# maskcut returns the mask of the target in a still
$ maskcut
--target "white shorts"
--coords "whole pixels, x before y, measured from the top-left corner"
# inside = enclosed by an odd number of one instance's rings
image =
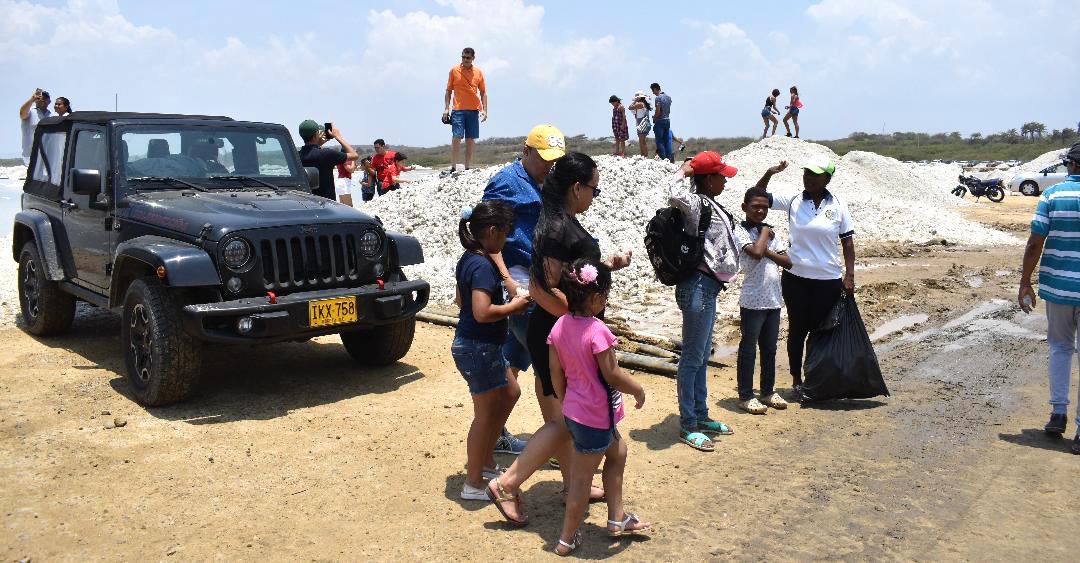
[[[352,179],[350,178],[339,178],[335,183],[335,191],[338,196],[347,195],[351,195]]]

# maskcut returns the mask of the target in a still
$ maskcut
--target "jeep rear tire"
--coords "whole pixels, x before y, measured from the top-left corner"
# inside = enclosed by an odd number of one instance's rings
[[[147,277],[134,280],[125,294],[122,316],[122,338],[127,376],[132,385],[135,397],[142,404],[148,406],[161,406],[185,400],[196,387],[201,369],[201,344],[184,331],[179,322],[179,307],[174,295],[155,278]]]
[[[61,289],[58,283],[47,279],[44,265],[34,242],[32,240],[23,245],[20,255],[18,274],[18,290],[21,312],[29,333],[40,336],[48,336],[61,333],[70,328],[75,315],[76,299]]]
[[[411,317],[404,320],[375,328],[341,333],[340,337],[346,350],[354,360],[362,364],[376,366],[388,365],[396,362],[406,355],[411,347],[415,331],[415,318]]]

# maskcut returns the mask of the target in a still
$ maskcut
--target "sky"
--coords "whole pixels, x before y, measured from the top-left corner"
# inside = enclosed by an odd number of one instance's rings
[[[490,111],[480,136],[523,136],[534,123],[554,123],[568,135],[610,136],[610,94],[625,98],[657,81],[672,98],[672,129],[680,138],[760,135],[760,110],[769,91],[797,85],[804,105],[800,118],[804,138],[831,139],[857,131],[996,132],[1038,120],[1051,129],[1076,126],[1080,116],[1076,55],[1080,33],[1080,0],[836,0],[755,2],[724,0],[672,2],[663,13],[651,2],[505,0],[241,1],[72,0],[39,2],[0,0],[0,99],[11,117],[0,121],[0,156],[15,156],[21,147],[17,109],[39,87],[70,99],[75,110],[112,110],[117,95],[119,110],[224,115],[238,119],[282,123],[294,131],[303,118],[334,122],[349,142],[366,147],[378,136],[392,144],[429,146],[449,142],[449,127],[440,123],[447,74],[465,46],[473,46],[487,83]]]

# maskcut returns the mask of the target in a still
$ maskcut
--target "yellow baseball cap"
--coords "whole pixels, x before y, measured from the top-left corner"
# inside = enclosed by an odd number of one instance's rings
[[[565,138],[563,134],[559,129],[552,125],[544,124],[535,126],[531,129],[525,141],[525,145],[538,151],[539,155],[546,161],[553,161],[565,155],[566,151]]]

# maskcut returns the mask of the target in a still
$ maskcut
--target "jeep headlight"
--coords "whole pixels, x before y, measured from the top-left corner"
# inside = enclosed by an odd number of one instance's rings
[[[230,269],[236,271],[241,269],[249,263],[251,259],[251,248],[248,242],[241,238],[235,238],[226,243],[222,251],[222,258],[225,265]]]
[[[382,238],[375,230],[368,230],[360,237],[359,248],[362,255],[369,258],[376,256],[381,249],[382,243]]]

